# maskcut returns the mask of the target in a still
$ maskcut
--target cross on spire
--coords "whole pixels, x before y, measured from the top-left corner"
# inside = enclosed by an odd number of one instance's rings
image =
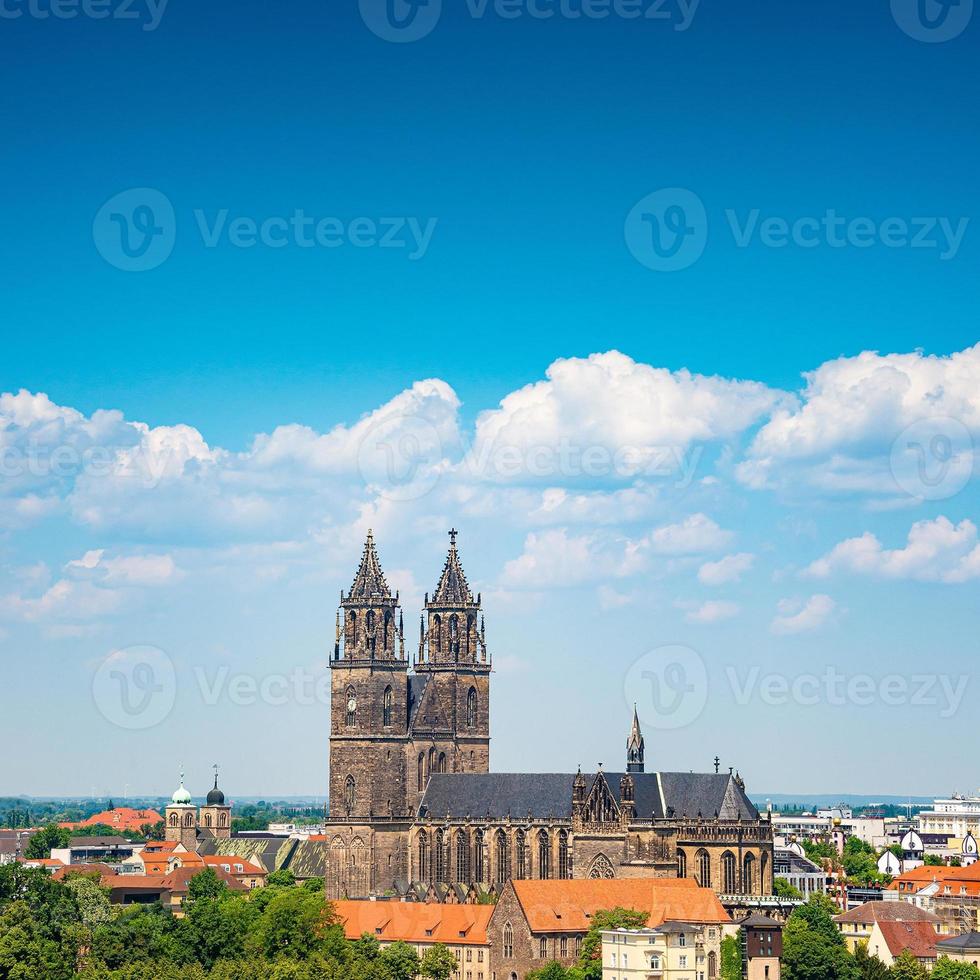
[[[449,531],[449,534],[452,548],[456,548],[456,539],[458,535],[458,531],[454,528]]]
[[[717,775],[720,771],[720,758],[716,755],[714,762],[715,772]]]

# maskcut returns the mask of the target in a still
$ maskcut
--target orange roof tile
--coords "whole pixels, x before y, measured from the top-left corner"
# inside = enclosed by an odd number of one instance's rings
[[[344,925],[346,938],[356,939],[366,933],[383,941],[404,941],[410,943],[441,943],[447,945],[484,945],[488,944],[487,929],[494,907],[481,905],[447,905],[380,901],[338,901],[333,903],[337,916]]]
[[[537,932],[587,932],[595,912],[620,907],[649,913],[647,925],[653,927],[668,921],[699,923],[727,923],[732,921],[713,890],[702,888],[692,879],[623,879],[601,880],[582,879],[578,880],[552,880],[514,881],[513,886],[532,931]]]
[[[927,922],[889,921],[887,922],[878,922],[877,926],[880,930],[891,954],[897,956],[907,949],[918,958],[933,958],[937,957],[936,944],[940,938],[932,924]]]

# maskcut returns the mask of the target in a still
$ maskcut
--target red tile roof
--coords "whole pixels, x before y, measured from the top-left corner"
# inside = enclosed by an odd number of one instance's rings
[[[344,925],[346,938],[356,939],[366,933],[382,941],[404,941],[410,943],[441,943],[447,945],[484,945],[488,944],[487,929],[494,907],[481,905],[451,905],[379,901],[338,901],[333,903],[337,916]]]
[[[921,959],[937,957],[936,945],[940,938],[932,924],[927,922],[902,922],[889,921],[877,923],[891,955],[896,957],[906,950],[911,951],[914,956]]]

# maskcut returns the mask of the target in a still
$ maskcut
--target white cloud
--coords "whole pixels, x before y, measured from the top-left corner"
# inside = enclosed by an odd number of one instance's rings
[[[875,535],[869,532],[839,543],[826,555],[815,561],[805,570],[805,574],[817,578],[825,578],[838,571],[869,575],[885,578],[960,583],[980,577],[980,545],[977,528],[969,519],[955,525],[943,515],[935,519],[917,522],[910,528],[905,548],[887,550]]]
[[[655,530],[649,537],[649,543],[653,551],[660,554],[675,555],[689,555],[700,554],[719,550],[727,546],[733,538],[732,533],[723,529],[714,521],[701,512],[687,517],[682,523],[663,526]]]
[[[505,589],[543,589],[573,586],[588,582],[625,577],[636,571],[641,565],[639,545],[626,539],[606,535],[592,534],[572,535],[564,527],[528,534],[521,555],[505,564],[500,585]]]
[[[797,478],[828,492],[896,493],[901,491],[889,467],[893,441],[909,426],[929,419],[940,426],[949,418],[954,432],[980,435],[980,345],[946,357],[928,356],[920,352],[882,355],[875,351],[827,362],[806,375],[806,385],[797,404],[782,403],[757,434],[736,473],[743,484],[756,488],[786,485]],[[973,447],[968,443],[956,449],[973,455]],[[972,465],[972,459],[956,463],[960,467]]]
[[[687,613],[686,618],[689,622],[707,624],[723,621],[735,617],[740,611],[740,606],[735,602],[724,600],[708,600]]]
[[[49,623],[55,621],[85,621],[99,618],[118,612],[123,599],[119,592],[101,588],[91,583],[62,579],[55,583],[38,597],[26,597],[17,593],[0,596],[0,618],[36,623]]]
[[[726,556],[717,561],[704,563],[698,571],[698,579],[703,584],[711,586],[718,586],[739,581],[742,575],[751,569],[756,557],[750,553],[739,553]]]
[[[772,633],[782,635],[795,634],[812,631],[824,625],[830,618],[837,608],[835,601],[829,595],[817,594],[810,597],[804,602],[797,600],[782,600],[778,606],[779,615],[774,618],[770,627]]]

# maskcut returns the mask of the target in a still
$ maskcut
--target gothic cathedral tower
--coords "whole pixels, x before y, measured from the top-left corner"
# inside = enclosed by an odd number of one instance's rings
[[[372,534],[369,530],[359,567],[348,595],[341,594],[331,672],[330,815],[332,820],[360,821],[408,816],[410,811],[406,790],[406,765],[408,734],[408,668],[398,594],[392,596],[379,562]]]
[[[450,547],[441,577],[432,596],[426,595],[418,654],[412,686],[411,727],[413,758],[409,758],[411,788],[418,803],[430,775],[442,772],[468,772],[485,773],[489,771],[489,685],[492,662],[487,652],[480,596],[473,597],[461,564],[456,544],[457,531],[450,531]]]

